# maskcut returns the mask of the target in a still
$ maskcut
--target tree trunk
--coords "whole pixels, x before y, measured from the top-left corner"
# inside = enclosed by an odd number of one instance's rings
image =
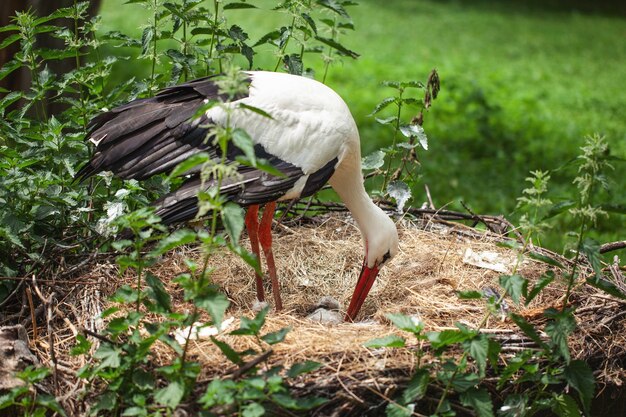
[[[0,27],[9,24],[17,12],[32,9],[39,16],[47,16],[59,8],[72,6],[75,0],[0,0]],[[13,91],[27,91],[30,85],[30,75],[24,68],[15,71],[0,81],[0,87]],[[74,68],[75,62],[74,58],[47,62],[49,69],[57,75],[66,73]],[[55,38],[49,34],[43,34],[37,38],[39,48],[63,49],[64,45],[62,40]],[[18,41],[0,51],[0,68],[10,61],[19,50],[20,46]],[[102,0],[91,0],[88,9],[89,19],[97,13]],[[47,114],[51,115],[61,110],[61,106],[56,103],[48,103]],[[60,26],[71,26],[74,22],[61,19],[57,19],[49,23]],[[15,32],[1,32],[0,37],[0,43],[8,36]]]

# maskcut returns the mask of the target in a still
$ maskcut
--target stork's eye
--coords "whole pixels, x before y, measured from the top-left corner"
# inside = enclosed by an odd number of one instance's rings
[[[391,259],[392,255],[391,255],[390,251],[389,251],[384,254],[386,255],[383,255],[382,259],[378,266],[380,267],[384,265],[387,261]]]

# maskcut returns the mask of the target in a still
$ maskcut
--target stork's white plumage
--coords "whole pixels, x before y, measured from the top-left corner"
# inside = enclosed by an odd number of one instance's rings
[[[369,197],[364,189],[361,168],[360,140],[356,125],[345,102],[329,87],[308,78],[272,72],[245,72],[249,82],[248,93],[226,104],[233,109],[228,111],[219,106],[212,107],[199,119],[192,118],[205,101],[219,98],[218,88],[211,77],[201,79],[165,89],[153,98],[136,100],[100,115],[91,121],[89,139],[97,146],[93,157],[76,175],[83,179],[101,171],[110,171],[125,179],[144,179],[157,174],[170,171],[180,162],[202,150],[218,160],[223,156],[209,135],[207,125],[214,124],[243,128],[253,140],[257,156],[264,158],[285,176],[277,177],[247,166],[238,166],[238,177],[226,179],[219,189],[228,199],[248,208],[246,222],[253,250],[259,256],[259,242],[266,256],[277,309],[282,308],[271,247],[271,223],[276,201],[295,199],[312,195],[328,181],[353,215],[364,239],[365,257],[362,270],[346,316],[349,320],[356,317],[382,265],[398,252],[398,238],[395,224]],[[199,175],[194,173],[179,189],[154,202],[165,224],[193,219],[197,213],[197,194],[201,186]],[[243,152],[231,144],[225,155],[228,162]],[[271,119],[239,105],[243,103],[270,113]],[[257,297],[264,297],[261,277],[257,276]],[[258,220],[258,206],[265,204],[266,208],[260,224]],[[204,187],[215,185],[208,181]]]

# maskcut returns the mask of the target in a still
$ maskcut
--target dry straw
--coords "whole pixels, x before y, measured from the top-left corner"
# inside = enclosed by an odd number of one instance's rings
[[[429,331],[453,327],[457,321],[475,327],[485,315],[485,300],[461,300],[457,291],[499,289],[498,279],[501,274],[489,268],[489,262],[508,268],[516,262],[517,254],[496,244],[502,237],[454,223],[433,220],[414,222],[404,220],[399,222],[400,252],[382,271],[363,307],[358,323],[322,324],[306,319],[323,297],[334,297],[345,309],[353,290],[363,257],[361,236],[353,221],[342,212],[310,218],[305,224],[279,225],[275,227],[274,251],[281,282],[284,310],[280,312],[270,311],[264,331],[274,331],[287,326],[292,327],[284,342],[276,345],[264,366],[279,364],[286,366],[305,360],[315,360],[325,365],[313,375],[301,377],[293,387],[303,393],[329,394],[333,399],[332,408],[341,415],[358,415],[365,403],[380,402],[391,396],[398,385],[406,381],[414,366],[416,345],[409,337],[409,347],[397,349],[366,349],[362,343],[371,339],[401,332],[393,327],[385,317],[386,312],[403,313],[420,319]],[[83,359],[68,356],[76,332],[84,328],[96,333],[104,327],[98,313],[111,306],[106,297],[124,283],[133,285],[136,279],[129,273],[120,277],[112,261],[101,261],[92,265],[76,279],[83,284],[65,288],[64,297],[56,302],[54,334],[51,339],[41,327],[37,339],[32,342],[42,362],[50,366],[50,339],[55,343],[57,370],[65,376],[62,383],[75,388],[71,376],[83,363]],[[590,360],[601,383],[620,385],[626,378],[621,364],[626,356],[624,324],[624,303],[581,283],[571,299],[577,306],[579,328],[571,339],[572,357]],[[225,292],[232,302],[226,316],[235,318],[230,330],[238,328],[238,317],[254,315],[255,293],[251,269],[241,260],[226,251],[211,256],[212,278]],[[171,280],[186,271],[185,258],[201,260],[203,255],[199,248],[182,248],[169,254],[150,270],[162,279],[179,310],[192,309],[182,301],[182,292]],[[203,365],[203,382],[235,370],[210,340],[193,340],[190,346],[190,354]],[[540,325],[544,308],[561,306],[565,285],[559,276],[529,307],[519,307],[507,300],[511,309]],[[491,317],[483,330],[503,342],[503,359],[528,346],[529,342],[509,320]],[[533,284],[549,267],[544,263],[524,259],[518,271]],[[226,332],[218,337],[240,350],[259,347],[253,338],[229,336]],[[175,354],[160,344],[154,351],[156,362],[167,363]],[[468,255],[487,256],[486,266],[475,266]]]

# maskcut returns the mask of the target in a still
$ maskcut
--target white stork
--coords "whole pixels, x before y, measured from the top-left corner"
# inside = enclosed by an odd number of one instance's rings
[[[277,177],[251,167],[239,165],[237,178],[228,178],[221,184],[221,193],[230,200],[247,207],[246,224],[253,251],[259,260],[259,241],[265,254],[277,310],[282,308],[271,245],[271,226],[276,202],[310,196],[328,182],[350,210],[362,234],[365,250],[363,266],[346,315],[346,320],[353,320],[357,315],[382,265],[398,252],[398,235],[394,222],[371,200],[364,188],[361,167],[360,141],[357,127],[345,102],[331,89],[322,83],[303,77],[279,73],[245,71],[249,84],[247,95],[239,97],[226,104],[237,109],[229,112],[216,105],[194,121],[193,116],[205,102],[219,99],[218,87],[210,76],[165,89],[152,98],[135,100],[98,116],[91,121],[88,137],[96,146],[94,156],[77,174],[77,178],[84,179],[101,171],[111,171],[121,178],[142,180],[154,175],[171,171],[179,162],[202,150],[219,160],[222,155],[220,150],[207,135],[207,125],[229,123],[232,128],[244,128],[255,144],[255,153],[281,171],[285,176]],[[166,224],[193,219],[198,211],[196,195],[202,185],[197,173],[190,176],[180,188],[155,202],[156,212]],[[243,152],[230,144],[226,157],[228,163]],[[270,118],[241,107],[238,102],[261,109],[270,114]],[[261,277],[257,275],[257,297],[262,301],[264,297]],[[266,205],[260,224],[258,217],[259,205]],[[209,180],[204,187],[214,186]]]

